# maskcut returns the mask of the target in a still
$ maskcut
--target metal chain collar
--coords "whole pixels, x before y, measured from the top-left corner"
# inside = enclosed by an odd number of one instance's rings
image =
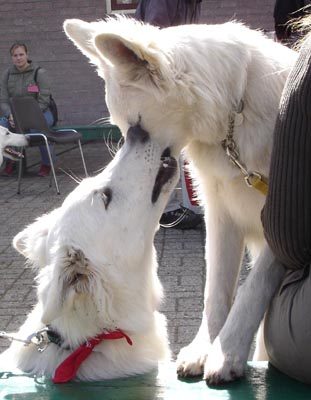
[[[236,118],[238,114],[242,119],[242,112],[244,108],[244,104],[243,100],[241,100],[236,110],[230,112],[228,119],[228,129],[226,138],[221,141],[221,144],[227,155],[230,161],[241,171],[244,176],[245,181],[248,186],[257,188],[257,183],[260,182],[264,185],[267,185],[265,178],[263,178],[261,174],[256,171],[249,172],[244,164],[240,161],[239,156],[239,152],[238,147],[235,141],[233,135],[235,126]],[[258,189],[265,195],[267,189]]]

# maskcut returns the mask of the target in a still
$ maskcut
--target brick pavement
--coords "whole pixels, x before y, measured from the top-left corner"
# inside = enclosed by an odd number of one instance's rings
[[[12,237],[38,216],[53,209],[61,204],[64,198],[76,185],[72,179],[58,169],[58,173],[61,195],[57,195],[54,188],[49,188],[48,178],[40,178],[35,175],[38,165],[34,165],[29,171],[22,181],[22,190],[20,195],[16,194],[17,182],[16,178],[0,177],[0,326],[0,330],[14,331],[22,324],[35,302],[34,275],[32,270],[24,266],[24,258],[17,253],[11,246]],[[159,267],[159,274],[165,290],[165,300],[162,306],[162,311],[167,315],[170,340],[173,353],[176,354],[180,348],[189,342],[196,332],[200,323],[204,284],[204,230],[200,229],[185,231],[170,229],[159,229],[155,239],[155,243],[158,253]],[[108,163],[111,158],[104,142],[87,143],[83,147],[90,175],[94,175],[98,170]],[[57,167],[66,170],[70,168],[77,176],[83,176],[83,171],[79,156],[78,150],[75,149],[58,157]],[[30,148],[27,154],[29,165],[38,163],[38,149]],[[6,349],[9,344],[6,340],[0,339],[0,352]]]

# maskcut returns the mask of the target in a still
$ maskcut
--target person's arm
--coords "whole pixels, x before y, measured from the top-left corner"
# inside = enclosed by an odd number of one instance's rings
[[[44,111],[49,107],[50,103],[50,98],[51,92],[50,85],[50,81],[47,74],[46,70],[42,68],[38,68],[40,69],[37,72],[37,77],[36,81],[38,85],[39,89],[39,94],[37,99],[41,110]]]
[[[1,109],[1,114],[6,117],[8,118],[9,117],[11,112],[10,109],[9,101],[8,84],[9,70],[6,70],[3,74],[2,76],[1,83],[0,105]]]
[[[136,19],[142,20],[142,21],[162,28],[171,26],[174,22],[178,10],[179,0],[150,0],[145,2],[141,1],[138,6],[135,15]]]

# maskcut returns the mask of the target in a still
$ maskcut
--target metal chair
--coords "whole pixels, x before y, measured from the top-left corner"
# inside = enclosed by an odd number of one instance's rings
[[[49,147],[50,144],[60,144],[77,143],[79,147],[85,174],[87,176],[87,170],[81,144],[82,135],[74,129],[63,129],[51,130],[48,126],[37,101],[31,97],[15,97],[10,99],[10,105],[16,128],[16,131],[27,136],[29,140],[28,146],[37,146],[44,145],[46,146],[50,162],[52,174],[53,176],[57,192],[57,194],[60,194],[59,188],[55,172],[54,164]],[[18,180],[18,188],[17,193],[20,194],[21,180],[22,176],[23,164],[22,159],[19,163]]]

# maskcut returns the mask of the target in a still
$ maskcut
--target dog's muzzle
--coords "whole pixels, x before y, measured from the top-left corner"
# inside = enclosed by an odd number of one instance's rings
[[[17,161],[22,158],[24,158],[24,156],[22,152],[17,151],[17,150],[7,146],[8,147],[5,147],[3,152],[4,156],[15,161]]]

